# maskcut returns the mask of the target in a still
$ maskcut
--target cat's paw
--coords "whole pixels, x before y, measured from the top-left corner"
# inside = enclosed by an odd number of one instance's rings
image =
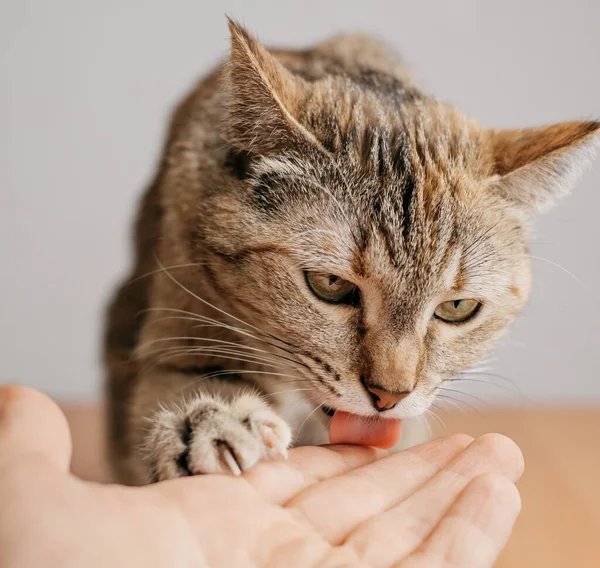
[[[287,456],[287,449],[291,443],[292,435],[288,424],[257,396],[244,395],[229,404],[207,397],[195,399],[186,404],[184,408],[172,410],[161,410],[154,416],[150,433],[146,441],[146,453],[150,481],[158,481],[193,475],[211,473],[223,473],[239,475],[262,459],[270,459]]]

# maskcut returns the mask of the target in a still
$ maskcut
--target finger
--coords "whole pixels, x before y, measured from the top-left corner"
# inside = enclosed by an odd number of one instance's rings
[[[43,458],[63,470],[68,470],[71,453],[71,440],[68,424],[64,415],[55,403],[45,395],[35,390],[19,386],[0,386],[0,467],[18,464],[23,457]]]
[[[351,531],[371,517],[381,513],[412,494],[456,457],[472,442],[472,437],[465,435],[453,435],[389,456],[318,484],[297,495],[287,505],[298,509],[324,538],[332,544],[338,544],[344,540]]]
[[[513,482],[519,478],[523,469],[522,454],[516,445],[508,438],[494,434],[488,434],[474,441],[469,447],[411,496],[400,504],[369,520],[362,525],[348,538],[347,543],[355,548],[359,556],[366,564],[374,566],[389,566],[416,550],[433,530],[468,484],[476,477],[486,473],[491,473],[502,476]]]
[[[387,449],[395,446],[399,442],[401,431],[401,421],[392,419],[383,419],[375,420],[351,414],[345,412],[337,411],[330,423],[329,428],[330,442],[333,444],[351,444],[371,446]]]
[[[329,478],[335,477],[376,460],[382,453],[374,448],[366,447],[337,445],[339,446],[319,446],[295,448],[289,452],[289,458],[285,461],[261,462],[244,474],[244,478],[250,482],[264,498],[273,503],[281,505],[287,502],[300,492],[315,484]]]
[[[404,568],[427,568],[433,565],[454,566],[475,566],[483,568],[492,567],[509,538],[513,527],[521,509],[521,500],[516,486],[504,476],[492,474],[485,474],[472,480],[447,514],[441,521],[427,541],[405,561],[397,566]]]

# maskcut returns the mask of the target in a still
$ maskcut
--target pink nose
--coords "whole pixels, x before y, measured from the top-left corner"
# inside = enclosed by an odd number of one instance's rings
[[[380,411],[389,410],[395,407],[398,403],[409,395],[411,391],[397,392],[391,392],[381,388],[372,386],[366,383],[364,383],[369,392],[376,409]]]

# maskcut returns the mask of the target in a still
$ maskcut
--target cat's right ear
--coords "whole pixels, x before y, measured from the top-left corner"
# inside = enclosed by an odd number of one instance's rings
[[[227,112],[224,136],[236,148],[253,154],[268,155],[298,149],[299,146],[318,143],[315,138],[297,119],[298,110],[306,95],[307,85],[302,79],[293,75],[262,46],[253,36],[237,23],[228,20],[231,37],[231,56],[226,68],[225,88],[227,99]]]
[[[490,130],[486,131],[494,174],[490,182],[494,191],[527,212],[548,208],[560,196],[569,192],[584,167],[589,161],[599,141],[600,121],[571,121],[552,125],[512,130]]]

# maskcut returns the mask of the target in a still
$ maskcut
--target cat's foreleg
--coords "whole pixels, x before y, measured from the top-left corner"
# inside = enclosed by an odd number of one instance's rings
[[[207,473],[225,473],[237,475],[253,466],[260,460],[286,456],[292,437],[291,428],[267,403],[262,395],[246,382],[231,376],[219,378],[199,379],[186,373],[154,371],[139,378],[132,403],[130,423],[133,440],[132,449],[137,478],[143,477],[143,483]]]

